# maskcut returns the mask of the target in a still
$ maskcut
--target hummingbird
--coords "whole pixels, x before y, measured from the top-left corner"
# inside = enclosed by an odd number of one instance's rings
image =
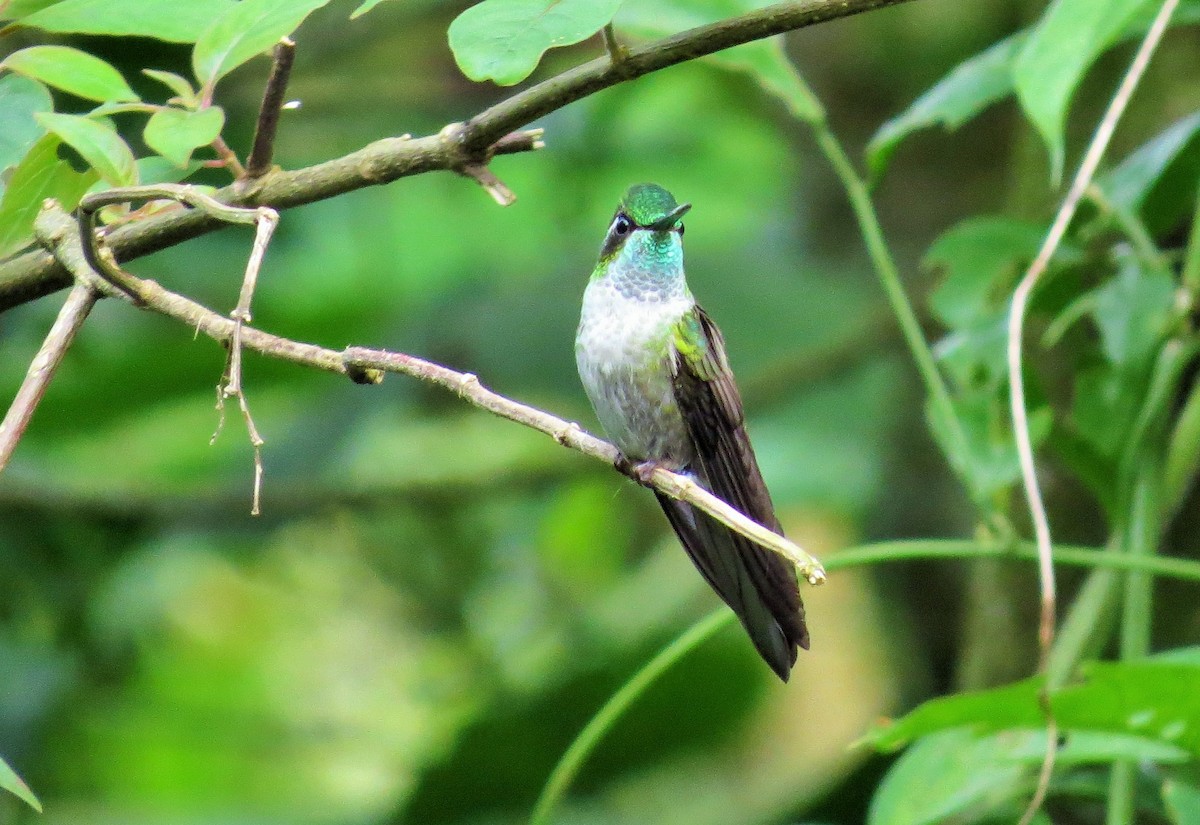
[[[630,465],[649,470],[658,466],[683,474],[764,526],[783,534],[744,425],[743,404],[727,359],[722,333],[695,300],[685,280],[682,240],[689,203],[679,204],[670,192],[652,183],[629,187],[616,210],[584,294],[575,348],[580,378],[603,429]],[[735,612],[760,655],[786,683],[800,647],[808,649],[809,639],[796,573],[790,563],[683,502],[655,491],[658,501],[689,557],[712,589]]]

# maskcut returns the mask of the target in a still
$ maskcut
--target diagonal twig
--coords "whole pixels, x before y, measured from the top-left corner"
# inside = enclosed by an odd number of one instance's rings
[[[215,443],[224,426],[226,400],[236,399],[253,449],[254,473],[251,514],[260,515],[263,471],[262,454],[263,440],[255,424],[244,390],[242,378],[242,329],[252,321],[251,304],[263,258],[279,219],[278,212],[268,207],[246,208],[222,203],[194,187],[175,183],[113,189],[84,196],[77,211],[83,255],[88,265],[109,283],[128,294],[135,302],[139,300],[131,285],[137,279],[120,268],[95,228],[95,216],[98,210],[109,204],[158,199],[170,199],[184,203],[228,223],[255,223],[256,236],[246,267],[238,301],[230,316],[234,324],[228,343],[228,359],[216,389],[218,422],[209,444]]]
[[[21,385],[0,426],[0,473],[4,470],[65,354],[100,295],[92,286],[80,281],[72,288],[55,321],[34,358]]]
[[[485,388],[476,377],[407,354],[355,347],[341,352],[277,336],[252,327],[242,327],[242,346],[270,357],[347,376],[358,383],[380,383],[385,372],[400,373],[444,387],[479,408],[551,436],[562,445],[617,467],[622,459],[615,446],[582,430],[578,425],[531,406],[525,405]],[[685,478],[658,467],[648,478],[650,484],[665,493],[695,506],[732,529],[791,561],[809,584],[821,584],[826,578],[821,562],[789,540],[768,530]],[[223,344],[229,345],[235,333],[236,322],[158,284],[123,272],[122,290],[141,308],[168,316]],[[56,220],[62,232],[77,236],[77,223],[59,209]],[[84,266],[84,253],[76,243],[71,265]]]

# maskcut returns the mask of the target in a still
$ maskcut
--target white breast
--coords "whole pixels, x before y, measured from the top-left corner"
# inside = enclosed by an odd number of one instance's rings
[[[576,356],[581,379],[605,432],[625,455],[636,460],[653,459],[683,466],[691,459],[690,443],[674,398],[671,369],[671,340],[673,324],[694,304],[690,295],[640,295],[633,299],[616,289],[608,279],[592,279],[585,292],[581,320],[576,342]]]

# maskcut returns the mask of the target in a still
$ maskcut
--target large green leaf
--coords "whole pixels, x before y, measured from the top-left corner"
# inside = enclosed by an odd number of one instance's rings
[[[961,726],[931,733],[917,741],[889,770],[873,799],[868,818],[869,825],[931,825],[948,821],[979,821],[1002,812],[1008,803],[1024,798],[1047,748],[1045,730],[1011,730],[986,735]],[[1190,761],[1190,753],[1172,745],[1133,735],[1079,731],[1065,737],[1056,751],[1056,765],[1060,768],[1108,763],[1125,759],[1163,764],[1180,764]]]
[[[884,123],[872,138],[867,149],[867,162],[872,178],[877,179],[883,174],[891,156],[900,142],[913,132],[939,124],[950,130],[954,130],[994,103],[1008,96],[1013,90],[1012,63],[1024,43],[1024,33],[1008,37],[960,64],[909,106],[904,112]]]
[[[37,27],[51,32],[148,37],[171,42],[189,43],[194,41],[217,18],[235,6],[234,0],[139,0],[135,2],[116,2],[112,0],[63,0],[21,19],[21,25]]]
[[[466,76],[476,81],[492,80],[499,85],[512,85],[528,77],[538,65],[542,56],[548,49],[575,44],[593,35],[611,21],[622,0],[485,0],[463,11],[451,24],[448,33],[450,47],[460,68]]]
[[[1118,663],[1094,662],[1082,667],[1083,680],[1055,691],[1050,700],[1059,728],[1065,731],[1098,731],[1130,735],[1162,742],[1200,757],[1200,693],[1194,689],[1200,678],[1200,648],[1190,648],[1171,657],[1152,657],[1144,660]],[[865,739],[880,749],[890,750],[937,731],[967,726],[979,733],[1015,728],[1041,728],[1045,723],[1038,699],[1041,676],[994,689],[966,693],[930,700],[895,722],[878,725],[870,731]]]
[[[129,147],[112,126],[106,122],[75,115],[52,113],[38,113],[38,121],[78,152],[90,166],[98,172],[101,178],[115,186],[130,185],[137,183],[137,173],[135,159]]]
[[[44,127],[36,121],[34,115],[39,112],[52,111],[53,106],[49,91],[40,82],[20,75],[12,74],[0,77],[0,123],[4,124],[0,132],[0,171],[20,161],[32,145],[45,131]]]
[[[15,169],[0,203],[0,258],[25,246],[33,237],[33,223],[45,198],[56,198],[65,209],[73,209],[81,197],[96,180],[98,176],[94,171],[80,173],[73,170],[69,163],[60,159],[57,154],[61,141],[56,135],[48,134],[38,140]]]
[[[1026,781],[1031,769],[1025,762],[1007,758],[1003,741],[995,736],[980,736],[962,728],[937,732],[922,738],[904,753],[888,772],[872,799],[867,820],[868,825],[931,825],[952,819],[969,810],[974,814],[967,821],[973,820],[1011,798]]]
[[[42,812],[42,805],[25,782],[16,774],[4,759],[0,757],[0,787],[14,794],[40,813]]]
[[[1057,182],[1061,177],[1065,155],[1064,130],[1066,115],[1071,98],[1080,81],[1099,55],[1120,38],[1136,15],[1149,5],[1158,5],[1157,0],[1054,0],[1019,51],[1013,67],[1014,86],[1021,106],[1040,133],[1050,152],[1052,179]]]
[[[85,52],[70,47],[45,45],[28,47],[8,55],[0,64],[0,68],[6,68],[81,97],[102,102],[111,101],[135,101],[140,99],[127,84],[118,71],[106,62]]]
[[[270,49],[282,38],[292,33],[312,11],[327,4],[330,0],[243,0],[219,16],[196,42],[192,62],[197,79],[204,85],[210,87],[227,74],[250,59]]]
[[[197,148],[211,144],[220,133],[225,121],[223,109],[217,107],[208,107],[197,111],[174,108],[161,109],[149,119],[144,131],[144,139],[149,147],[181,168],[187,165],[193,151]]]

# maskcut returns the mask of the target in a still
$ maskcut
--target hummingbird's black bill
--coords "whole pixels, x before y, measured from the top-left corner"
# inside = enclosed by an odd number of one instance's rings
[[[685,203],[678,206],[669,213],[660,219],[650,224],[646,224],[646,228],[656,231],[668,231],[674,229],[681,218],[691,209],[691,203]]]

